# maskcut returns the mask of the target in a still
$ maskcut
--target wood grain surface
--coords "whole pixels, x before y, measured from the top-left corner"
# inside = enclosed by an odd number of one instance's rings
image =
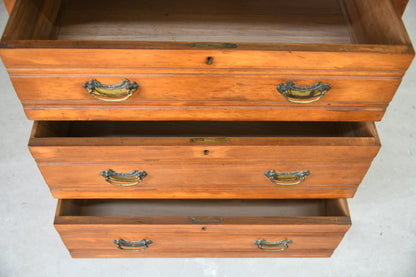
[[[393,0],[393,1],[397,8],[400,14],[404,14],[403,13],[407,5],[408,1],[409,0]],[[11,12],[15,4],[16,0],[3,0],[4,3],[9,14],[11,14]]]
[[[172,42],[142,41],[138,39],[131,41],[92,41],[93,38],[86,40],[57,40],[60,25],[67,20],[73,20],[81,25],[89,22],[91,15],[87,12],[86,19],[57,18],[56,12],[61,6],[59,1],[41,0],[21,0],[11,18],[5,30],[0,51],[4,63],[10,72],[19,68],[106,68],[110,70],[116,68],[176,68],[213,69],[259,69],[298,70],[377,71],[405,71],[409,65],[414,53],[402,22],[389,0],[378,1],[375,10],[370,3],[362,5],[360,1],[349,1],[344,16],[348,24],[360,28],[350,28],[352,38],[357,39],[357,44],[307,43],[307,36],[301,44],[289,40],[285,43],[260,43],[256,40],[238,43],[236,49],[202,49],[193,47],[193,42]],[[306,12],[292,5],[301,1],[292,2],[278,1],[247,2],[248,6],[236,5],[242,9],[253,12],[258,7],[266,12],[273,12],[267,5],[283,5],[293,13],[297,19],[316,12],[327,13],[332,9],[339,9],[335,1],[323,0],[313,2],[314,12]],[[101,17],[118,22],[123,14],[115,12],[113,1],[101,1],[102,11]],[[219,21],[224,13],[209,14],[212,19],[204,19],[208,22],[215,22],[217,16]],[[326,16],[321,16],[322,28],[332,24],[325,24]],[[205,64],[208,56],[215,58],[211,65]],[[358,18],[354,15],[357,9],[366,16]],[[50,26],[37,18],[46,18],[54,27]],[[163,0],[152,2],[149,6],[167,2]],[[225,9],[225,15],[232,14],[233,8]],[[75,9],[77,15],[86,9]],[[181,9],[181,4],[177,4],[172,9]],[[206,5],[205,2],[195,2],[195,5]],[[368,38],[361,35],[362,31],[369,34]],[[155,26],[161,23],[155,17]],[[307,19],[307,27],[312,26]],[[362,36],[366,41],[359,41]],[[101,32],[107,33],[104,27]],[[94,34],[99,30],[93,29]],[[219,2],[221,8],[224,3]],[[367,22],[372,22],[371,27]],[[216,32],[223,29],[217,28]],[[200,11],[195,7],[194,11]]]
[[[143,198],[151,199],[192,198],[222,199],[239,198],[253,199],[310,198],[325,198],[352,197],[371,163],[360,163],[326,164],[294,162],[290,164],[276,162],[272,163],[220,162],[210,163],[174,163],[141,163],[116,165],[76,164],[50,164],[38,163],[39,168],[54,197],[61,198]],[[106,182],[100,173],[110,168],[117,171],[126,173],[135,170],[145,170],[148,175],[137,185],[126,187],[119,187]],[[272,169],[278,172],[294,172],[302,170],[308,170],[312,173],[302,183],[295,185],[278,185],[271,182],[264,174],[268,170]]]
[[[126,0],[121,3],[116,4],[112,1],[91,0],[87,2],[80,0],[66,2],[63,10],[57,40],[109,40],[126,41],[130,40],[143,41],[199,41],[230,42],[250,42],[255,41],[260,43],[281,42],[324,43],[350,43],[349,32],[341,10],[337,2],[329,0],[319,0],[311,2],[296,0],[290,2],[282,1],[257,1],[247,0],[243,2],[236,0],[229,0],[225,2],[220,0],[202,1],[183,0],[179,1],[159,0],[149,2],[143,1]],[[101,20],[104,14],[106,21]],[[91,13],[91,9],[98,12]]]
[[[364,121],[379,120],[387,107],[400,83],[400,77],[354,77],[304,76],[288,77],[259,75],[255,76],[223,75],[158,75],[152,74],[134,75],[130,74],[118,77],[87,75],[83,77],[40,77],[34,76],[16,77],[11,73],[11,80],[27,114],[30,119],[53,120],[59,119],[74,120],[84,119],[97,120],[104,118],[103,112],[108,111],[108,119],[138,120],[136,119],[155,120],[190,119],[201,109],[200,115],[194,118],[209,120],[231,117],[227,110],[232,111],[242,120],[253,120],[251,113],[259,109],[271,109],[268,113],[257,112],[257,120],[317,120],[308,112],[312,109],[328,115],[338,115],[331,120],[352,120],[354,115]],[[93,97],[81,85],[93,78],[105,84],[116,84],[125,78],[139,83],[139,88],[128,100],[121,102],[106,102]],[[288,102],[276,89],[277,85],[285,83],[289,80],[300,86],[310,86],[318,82],[329,84],[331,88],[322,99],[314,103],[308,104],[296,104]],[[351,111],[351,115],[338,114],[346,110]],[[292,118],[282,119],[285,113],[289,114]],[[166,108],[171,112],[163,112]]]
[[[224,161],[271,160],[338,161],[371,161],[379,150],[380,142],[374,124],[370,122],[350,123],[330,122],[158,122],[109,122],[35,122],[29,146],[33,156],[39,162],[88,162],[92,159],[96,162],[105,161],[117,162],[140,161]],[[229,139],[224,143],[194,143],[190,140],[196,137],[225,137]],[[209,156],[203,150],[209,150]]]
[[[267,198],[323,198],[352,197],[378,150],[381,146],[373,123],[267,122],[37,122],[34,126],[30,143],[30,150],[54,196],[60,198]],[[121,173],[144,170],[148,174],[141,183],[130,187],[117,187],[106,182],[100,173],[109,168]],[[274,184],[263,174],[268,170],[279,172],[292,172],[308,170],[312,173],[300,184],[292,186],[280,186]],[[192,143],[191,138],[211,138],[213,137],[226,137],[225,143]]]
[[[188,207],[195,212],[211,209],[210,214],[216,215],[225,203],[232,211],[228,213],[247,211],[246,216],[233,217],[223,216],[223,223],[192,223],[189,217],[167,216],[136,216],[124,217],[116,216],[108,217],[95,215],[102,214],[124,204],[121,200],[107,202],[107,205],[96,206],[91,200],[84,202],[74,202],[70,200],[60,200],[58,206],[55,222],[55,226],[73,257],[182,257],[186,256],[201,257],[232,257],[239,253],[243,256],[254,257],[329,256],[339,243],[351,224],[348,213],[341,212],[347,208],[345,199],[320,201],[312,200],[283,200],[280,204],[278,200],[273,200],[277,214],[280,214],[279,207],[284,210],[282,215],[291,213],[291,217],[280,216],[264,217],[265,211],[260,211],[261,200],[254,203],[260,210],[256,208],[247,200],[230,203],[230,201],[212,202],[207,201],[198,208],[193,204]],[[144,252],[130,252],[117,249],[112,241],[119,238],[135,241],[145,238],[153,241]],[[279,253],[263,251],[257,248],[253,241],[263,238],[272,241],[286,239],[293,240],[287,250]],[[163,201],[158,203],[166,207],[169,214],[176,215],[175,207]],[[273,203],[263,203],[266,210],[273,212]],[[182,210],[187,201],[182,201],[178,208]],[[317,211],[319,215],[311,216],[311,209]],[[153,205],[151,201],[144,205]],[[187,213],[183,211],[178,213]]]

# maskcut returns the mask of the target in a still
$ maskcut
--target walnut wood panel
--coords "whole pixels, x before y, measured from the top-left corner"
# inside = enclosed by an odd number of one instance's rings
[[[266,214],[258,209],[263,201],[251,202],[243,201],[233,202],[207,202],[202,205],[189,204],[191,209],[209,209],[216,208],[223,213],[241,212],[238,207],[247,210],[246,216],[233,217],[225,216],[222,223],[192,223],[189,217],[167,216],[131,216],[127,217],[117,216],[92,216],[100,214],[106,215],[106,211],[113,211],[125,203],[119,200],[93,202],[86,200],[75,202],[71,200],[59,200],[55,220],[55,226],[73,257],[158,257],[193,256],[220,257],[235,256],[238,251],[246,257],[329,256],[339,243],[351,224],[346,201],[342,199],[321,201],[311,200],[289,200],[266,202],[264,208],[272,212],[275,205],[276,214],[291,214],[296,216],[276,216],[272,217],[252,216],[257,213]],[[140,253],[127,253],[116,248],[112,241],[120,238],[127,240],[138,240],[145,238],[154,241],[147,250]],[[254,241],[263,238],[270,240],[292,239],[287,250],[279,253],[262,251],[255,246]],[[132,209],[127,206],[123,209],[128,213],[132,213]],[[231,204],[231,212],[222,207]],[[166,201],[161,201],[159,205],[171,205]],[[165,211],[175,214],[174,207]],[[177,207],[181,208],[186,205],[186,201]],[[95,206],[101,202],[108,205]],[[134,200],[129,200],[130,204],[135,204]]]
[[[286,161],[353,161],[370,162],[376,155],[380,147],[380,143],[373,123],[330,123],[250,122],[197,122],[193,123],[185,122],[129,122],[125,123],[115,122],[36,122],[34,126],[29,145],[30,151],[37,162],[96,162],[112,162],[147,161],[202,161],[263,160]],[[194,144],[190,140],[196,137],[226,137],[230,140],[223,143]]]
[[[38,163],[39,168],[55,198],[165,198],[256,198],[325,198],[352,197],[367,171],[370,164],[337,164],[295,163],[291,165],[275,163],[250,163],[244,162],[232,163],[226,162],[204,163],[161,163],[147,163],[123,164],[114,165],[104,164],[100,165],[92,164],[48,164]],[[145,170],[148,175],[137,185],[126,187],[115,186],[106,181],[99,173],[110,168],[118,172],[129,172],[133,170]],[[266,170],[273,169],[277,172],[291,172],[303,170],[309,170],[312,174],[306,177],[305,181],[296,185],[286,186],[273,184],[264,174]]]

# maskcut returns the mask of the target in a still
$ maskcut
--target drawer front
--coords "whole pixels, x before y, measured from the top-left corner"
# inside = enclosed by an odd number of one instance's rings
[[[287,198],[327,198],[352,197],[381,146],[373,123],[346,123],[232,122],[86,122],[36,122],[30,141],[30,150],[54,196],[58,198]],[[196,137],[177,137],[178,134],[189,135],[195,133]]]
[[[192,44],[179,44],[178,50],[158,49],[61,49],[58,48],[46,49],[27,48],[23,49],[15,49],[11,47],[20,47],[10,42],[8,48],[0,49],[0,53],[3,62],[10,73],[16,72],[29,71],[34,68],[47,69],[53,68],[69,70],[83,68],[102,69],[107,68],[106,72],[111,72],[134,68],[139,69],[143,68],[202,69],[209,69],[215,72],[215,69],[264,69],[287,70],[325,70],[348,71],[370,71],[375,72],[390,71],[394,74],[406,70],[409,66],[413,58],[412,48],[406,45],[394,46],[384,45],[369,47],[357,45],[323,45],[325,46],[290,44],[275,44],[270,46],[259,44],[239,44],[239,48],[235,50],[192,50]],[[81,43],[79,45],[95,47],[97,43]],[[213,57],[214,63],[207,65],[207,57]],[[140,44],[134,43],[129,46],[135,48],[144,47]],[[176,45],[159,44],[159,47],[167,47]],[[51,48],[54,42],[47,46]],[[127,48],[130,43],[125,43]]]
[[[351,225],[347,203],[343,198],[335,200],[267,200],[237,200],[218,201],[214,200],[201,202],[185,200],[179,202],[174,200],[151,201],[141,200],[59,200],[57,212],[54,224],[64,243],[73,257],[303,257],[326,257],[331,255]],[[200,214],[205,216],[195,216],[191,214]],[[185,214],[192,216],[180,216]]]
[[[29,145],[30,151],[37,162],[97,163],[104,162],[116,163],[121,162],[155,162],[159,161],[170,162],[179,161],[183,162],[190,161],[216,162],[227,161],[257,161],[265,160],[277,162],[327,161],[338,162],[371,162],[380,148],[380,143],[374,123],[368,122],[217,122],[126,122],[106,121],[98,122],[90,121],[46,122],[40,121],[34,123]]]
[[[341,1],[323,0],[317,4],[296,0],[288,4],[281,1],[265,1],[241,6],[238,1],[226,4],[219,0],[212,4],[188,1],[173,5],[160,0],[142,4],[131,0],[125,7],[112,3],[71,1],[62,5],[62,1],[41,0],[20,0],[6,28],[0,44],[0,54],[23,103],[27,117],[32,120],[186,120],[345,121],[377,121],[381,119],[401,79],[411,62],[414,52],[402,22],[391,0]],[[99,103],[82,90],[79,75],[84,73],[105,74],[100,80],[113,83],[112,76],[119,76],[129,72],[134,75],[144,71],[153,71],[154,76],[140,79],[140,90],[123,103]],[[333,82],[333,88],[321,101],[311,105],[287,103],[283,96],[275,91],[278,83],[294,79],[302,88],[318,81]],[[75,77],[76,83],[64,82],[53,76]],[[180,78],[172,84],[172,78],[158,77],[161,71]],[[352,80],[338,79],[328,80],[328,76],[351,76]],[[273,79],[267,74],[294,76],[296,77]],[[304,82],[302,75],[317,75]],[[142,11],[140,18],[132,11],[136,9]],[[34,74],[45,78],[27,78]],[[96,11],[89,14],[87,6]],[[98,77],[91,74],[86,80]],[[232,77],[241,73],[246,76]],[[206,74],[200,78],[196,74]],[[210,80],[215,75],[219,78]],[[269,76],[263,79],[258,76]]]
[[[400,78],[386,78],[375,79],[343,77],[334,78],[306,76],[286,77],[261,76],[255,77],[232,75],[223,75],[206,77],[190,76],[186,77],[161,75],[157,76],[147,75],[128,75],[121,77],[92,76],[100,82],[107,85],[117,84],[124,78],[138,83],[138,89],[128,98],[126,93],[113,98],[104,97],[95,90],[91,93],[83,87],[84,82],[91,81],[91,77],[11,77],[12,82],[29,118],[35,120],[95,120],[106,119],[115,120],[119,119],[128,120],[202,120],[225,119],[252,120],[255,114],[256,120],[337,120],[344,121],[353,120],[372,121],[380,119],[400,83]],[[316,95],[297,98],[291,97],[292,93],[286,94],[282,88],[278,91],[277,86],[285,86],[289,80],[302,89],[306,89],[305,95],[313,90],[306,88],[320,82]],[[255,110],[268,109],[268,111],[252,114]],[[116,95],[117,89],[110,91],[108,95]],[[323,87],[327,85],[331,86],[328,91]],[[108,102],[108,100],[118,100],[115,102]]]
[[[219,161],[215,163],[203,163],[199,162],[187,163],[145,163],[123,164],[58,164],[38,163],[39,168],[54,197],[59,198],[145,198],[150,199],[165,198],[177,198],[181,199],[190,198],[246,198],[250,199],[273,198],[341,198],[352,197],[371,163],[329,163],[325,164],[311,163],[295,163],[291,165],[284,163],[268,163],[260,162],[252,163],[242,162],[236,163]],[[147,172],[145,177],[134,175],[125,183],[118,173],[128,173],[134,170]],[[269,179],[265,174],[268,170],[272,170],[280,174],[274,179]],[[289,172],[289,180],[278,180],[283,176]],[[108,173],[107,178],[101,175],[103,171]],[[109,173],[108,168],[116,171]],[[302,173],[306,171],[308,175]]]
[[[255,2],[242,6],[236,1],[226,4],[219,0],[211,4],[187,1],[173,5],[164,1],[154,1],[148,4],[131,1],[125,6],[116,5],[112,2],[92,1],[85,3],[81,1],[72,1],[63,5],[61,1],[39,0],[20,0],[11,16],[3,34],[0,52],[3,62],[10,72],[23,69],[49,69],[53,68],[68,69],[81,68],[106,69],[111,72],[118,69],[161,68],[184,69],[267,69],[290,70],[382,71],[403,72],[409,65],[414,54],[408,36],[395,7],[390,0],[348,1],[322,1],[317,4],[298,0],[288,3],[273,1]],[[142,11],[139,18],[134,10]],[[93,15],[87,7],[96,11]]]
[[[334,233],[300,234],[294,233],[290,234],[262,233],[243,234],[230,232],[226,234],[202,231],[197,233],[176,234],[168,233],[153,233],[149,232],[139,233],[113,233],[103,234],[79,233],[75,234],[61,235],[62,240],[73,258],[129,258],[164,257],[187,257],[191,258],[204,257],[259,257],[329,257],[333,252],[343,238],[344,233]],[[118,249],[113,241],[121,238],[128,241],[139,241],[144,238],[153,242],[143,251],[130,251]],[[269,241],[281,241],[286,239],[291,241],[286,250],[282,251],[266,251],[259,249],[254,242],[265,238]],[[206,230],[211,229],[209,225]]]
[[[94,78],[104,85],[114,85],[125,79],[138,83],[138,88],[129,99],[118,103],[123,105],[142,104],[168,104],[177,105],[183,102],[199,103],[203,105],[214,105],[224,102],[249,102],[253,104],[287,104],[291,103],[277,90],[277,86],[285,84],[289,81],[293,81],[296,86],[304,87],[311,86],[319,82],[330,85],[330,89],[318,100],[314,104],[326,103],[351,104],[364,103],[387,104],[392,98],[400,83],[400,78],[385,78],[372,79],[364,77],[350,78],[352,77],[298,76],[287,77],[277,76],[261,76],[217,75],[213,74],[209,77],[199,76],[195,74],[186,76],[153,75],[135,75],[127,74],[123,76],[110,77],[93,74],[83,77],[10,77],[21,101],[50,101],[54,104],[68,105],[73,101],[79,101],[86,104],[101,104],[110,106],[114,104],[94,98],[82,85]],[[303,102],[310,101],[317,97],[303,98]]]

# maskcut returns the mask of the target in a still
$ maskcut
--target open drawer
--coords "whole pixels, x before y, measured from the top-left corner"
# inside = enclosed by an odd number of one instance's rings
[[[54,197],[59,198],[221,198],[339,198],[352,197],[378,151],[380,144],[374,124],[369,122],[180,122],[78,122],[41,122],[35,122],[29,145],[30,150]]]
[[[91,0],[19,0],[10,18],[1,42],[0,54],[29,119],[38,120],[191,120],[377,121],[381,119],[414,55],[413,49],[399,15],[391,0],[321,0],[317,1],[255,0],[170,1],[166,0],[143,1],[125,0],[120,2]],[[130,86],[115,85],[124,79],[135,83]]]
[[[136,257],[296,257],[329,257],[338,245],[351,224],[347,203],[346,199],[322,200],[98,200],[59,200],[54,225],[73,258]]]
[[[221,68],[298,69],[303,70],[402,71],[409,65],[413,52],[410,41],[399,15],[391,0],[327,0],[311,1],[295,0],[288,2],[284,0],[249,0],[205,1],[183,0],[174,1],[164,0],[145,1],[125,0],[120,2],[96,0],[18,0],[2,37],[2,59],[6,66],[13,70],[18,68],[103,69],[109,70],[120,69],[161,68],[193,68],[204,69]],[[208,55],[214,59],[207,60]]]

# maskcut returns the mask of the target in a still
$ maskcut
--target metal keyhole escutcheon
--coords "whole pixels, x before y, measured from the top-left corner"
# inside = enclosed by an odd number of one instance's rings
[[[207,57],[206,62],[207,65],[211,65],[213,62],[213,57]]]

